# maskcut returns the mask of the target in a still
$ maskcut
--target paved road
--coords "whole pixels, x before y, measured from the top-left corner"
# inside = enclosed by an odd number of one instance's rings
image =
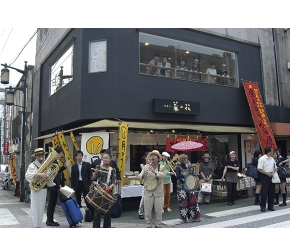
[[[178,218],[177,202],[172,202],[171,208],[174,211],[163,214],[163,228],[174,227],[182,227],[219,228],[227,227],[250,228],[255,228],[259,227],[264,228],[272,228],[276,227],[283,228],[290,227],[289,217],[290,213],[289,206],[283,207],[275,206],[276,211],[266,211],[265,213],[261,213],[258,206],[253,206],[253,198],[236,200],[236,205],[231,207],[227,206],[225,202],[221,203],[216,201],[208,205],[200,205],[200,209],[203,217],[202,221],[198,223],[191,223],[181,224]],[[12,191],[0,190],[0,228],[26,228],[28,223],[29,204],[25,203],[19,202],[19,197],[14,197]],[[145,221],[139,219],[136,210],[124,210],[120,218],[112,218],[112,227],[125,228],[133,228],[145,227]],[[59,228],[67,228],[69,226],[62,211],[59,206],[55,214],[55,218],[60,224]],[[92,227],[92,223],[85,223],[87,222],[77,225],[81,228]],[[43,227],[45,227],[46,216],[43,217]],[[125,203],[129,203],[126,200]]]

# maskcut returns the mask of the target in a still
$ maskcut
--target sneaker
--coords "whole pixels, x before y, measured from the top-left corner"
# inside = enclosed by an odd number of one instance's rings
[[[167,208],[167,212],[171,212],[172,210],[169,208]]]

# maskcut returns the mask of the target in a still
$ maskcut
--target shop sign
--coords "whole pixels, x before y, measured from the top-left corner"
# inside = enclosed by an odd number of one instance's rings
[[[13,153],[15,152],[11,153],[10,162],[10,167],[12,178],[14,182],[15,184],[16,182],[16,177],[17,179],[16,172],[16,166],[15,157],[15,153]]]
[[[264,152],[265,147],[269,146],[273,148],[273,149],[277,149],[277,147],[269,122],[264,105],[262,99],[259,89],[258,84],[253,82],[246,81],[242,80],[243,83],[246,95],[250,108],[252,116],[255,126],[260,142],[262,151]]]
[[[121,121],[120,123],[119,121],[119,127],[118,146],[118,163],[117,163],[120,173],[120,174],[122,185],[124,184],[124,176],[126,161],[126,151],[128,135],[128,124],[125,123]]]
[[[178,100],[174,100],[162,99],[154,98],[152,101],[152,106],[153,112],[162,113],[182,114],[195,115],[199,115],[200,113],[200,103],[198,102],[184,101]]]

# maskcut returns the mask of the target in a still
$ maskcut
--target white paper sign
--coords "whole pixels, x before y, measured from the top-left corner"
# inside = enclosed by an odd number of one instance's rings
[[[90,42],[89,51],[89,73],[103,72],[107,71],[107,41],[105,40],[103,41],[96,41]]]

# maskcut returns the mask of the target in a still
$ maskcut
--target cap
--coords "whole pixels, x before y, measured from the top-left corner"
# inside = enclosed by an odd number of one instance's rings
[[[170,157],[169,152],[168,154],[165,150],[163,153],[162,151],[162,156]]]
[[[234,151],[232,151],[228,154],[231,155],[233,154],[236,155],[236,152]]]

